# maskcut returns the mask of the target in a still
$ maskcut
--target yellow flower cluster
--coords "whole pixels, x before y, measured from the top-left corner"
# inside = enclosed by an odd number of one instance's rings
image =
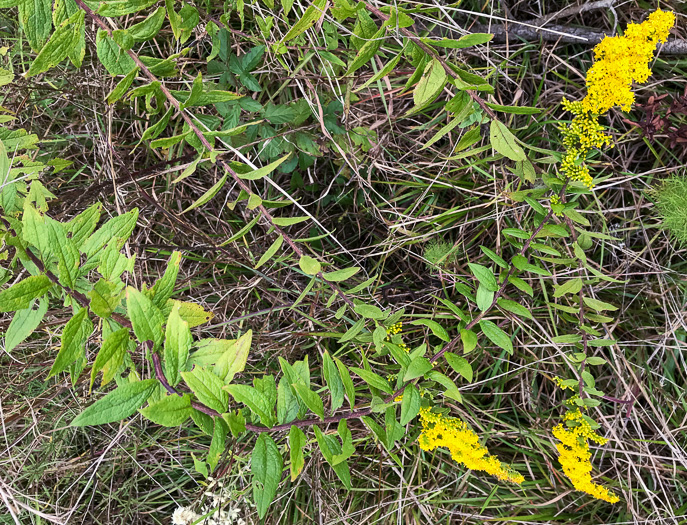
[[[632,82],[645,83],[651,74],[649,63],[659,42],[664,43],[675,22],[675,13],[658,9],[641,24],[629,24],[624,35],[616,37],[605,37],[595,48],[595,63],[588,72],[586,81],[588,93],[583,102],[585,110],[592,113],[603,114],[616,105],[628,112],[635,99],[631,88]]]
[[[563,134],[566,153],[562,161],[561,172],[572,180],[582,181],[589,189],[593,189],[593,180],[584,161],[590,149],[611,146],[611,138],[603,132],[603,128],[598,122],[598,117],[617,105],[628,111],[635,99],[632,90],[632,82],[646,82],[651,73],[649,64],[658,43],[666,41],[669,31],[675,23],[675,14],[658,9],[641,24],[629,24],[624,35],[617,37],[606,37],[595,48],[595,63],[587,73],[586,84],[589,92],[581,102],[571,102],[564,99],[562,103],[564,108],[575,116],[569,126],[560,128]]]
[[[565,475],[569,478],[576,489],[586,493],[598,499],[613,503],[619,501],[618,497],[606,488],[593,482],[591,476],[592,467],[588,439],[602,445],[608,441],[592,430],[590,424],[584,418],[580,410],[576,409],[567,412],[563,419],[570,428],[560,424],[553,429],[553,435],[562,442],[555,445],[560,455],[559,460],[563,468]]]
[[[392,342],[392,338],[393,336],[401,333],[403,324],[402,322],[398,322],[386,329],[387,333],[386,341]],[[399,338],[394,344],[396,344],[406,352],[410,352],[410,348]]]
[[[562,104],[565,109],[573,114],[574,118],[569,126],[564,126],[560,128],[564,138],[563,143],[566,148],[566,153],[562,161],[561,170],[564,174],[574,180],[582,181],[589,189],[593,189],[593,180],[588,167],[584,164],[584,160],[591,149],[606,146],[612,146],[610,136],[604,133],[603,128],[598,121],[598,115],[588,112],[582,102],[573,102],[563,99]]]
[[[459,419],[446,416],[440,414],[432,413],[430,408],[421,408],[420,413],[420,419],[422,426],[422,431],[419,440],[420,449],[427,451],[432,451],[439,447],[445,447],[449,449],[452,459],[470,469],[483,471],[495,476],[501,480],[519,484],[524,481],[524,477],[505,466],[494,456],[488,455],[488,450],[479,443],[479,437],[467,427],[465,423]]]

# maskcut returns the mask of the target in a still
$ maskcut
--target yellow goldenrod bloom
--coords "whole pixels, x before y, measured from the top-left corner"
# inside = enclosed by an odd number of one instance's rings
[[[645,83],[651,74],[649,63],[659,42],[664,43],[675,22],[675,15],[671,12],[658,9],[641,24],[629,23],[624,36],[606,37],[594,49],[595,63],[588,72],[586,81],[588,93],[583,102],[586,111],[598,114],[603,114],[616,105],[628,112],[635,99],[631,88],[632,82]]]
[[[624,35],[615,37],[606,37],[594,48],[595,62],[587,74],[586,81],[588,93],[581,102],[562,101],[563,108],[575,115],[570,125],[559,128],[563,134],[566,150],[560,169],[563,174],[574,181],[580,181],[591,190],[593,187],[593,179],[588,168],[584,163],[587,155],[592,148],[612,147],[610,136],[604,133],[603,128],[598,121],[599,116],[605,113],[613,107],[618,106],[627,111],[634,101],[632,82],[646,82],[651,73],[649,63],[659,42],[665,42],[675,22],[675,14],[658,9],[641,24],[629,24]]]
[[[479,438],[462,420],[430,412],[431,408],[421,408],[420,413],[420,419],[422,426],[422,432],[419,438],[420,449],[427,451],[432,451],[439,447],[445,447],[449,449],[452,459],[470,469],[483,471],[495,476],[501,480],[519,484],[524,481],[524,477],[505,466],[494,456],[488,454],[488,450],[479,443]]]
[[[597,499],[603,500],[613,504],[619,501],[618,497],[606,488],[593,482],[591,476],[592,467],[588,439],[602,445],[608,441],[593,431],[590,425],[578,408],[578,409],[567,412],[563,419],[568,424],[569,429],[561,423],[553,429],[553,435],[562,442],[555,446],[560,454],[559,461],[563,468],[564,473],[570,480],[575,488],[592,496]]]

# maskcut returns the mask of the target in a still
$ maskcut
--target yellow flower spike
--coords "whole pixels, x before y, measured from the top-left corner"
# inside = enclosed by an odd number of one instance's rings
[[[604,133],[603,128],[598,122],[599,117],[616,105],[628,112],[634,101],[632,82],[645,83],[651,74],[649,63],[659,42],[665,42],[675,22],[675,14],[658,9],[641,24],[629,24],[624,36],[606,37],[594,48],[595,62],[587,73],[586,82],[588,93],[582,101],[574,102],[563,99],[562,104],[564,109],[575,116],[570,124],[560,128],[566,150],[560,169],[563,174],[574,181],[581,181],[589,190],[593,189],[593,179],[584,161],[589,151],[594,148],[612,147],[610,136]]]
[[[578,408],[567,412],[563,418],[565,422],[571,422],[574,426],[567,428],[561,423],[553,429],[553,434],[561,443],[555,445],[560,455],[559,459],[565,475],[569,478],[575,488],[596,498],[611,503],[615,503],[619,500],[618,496],[611,492],[607,488],[593,482],[591,477],[592,465],[588,441],[592,441],[602,445],[608,441],[593,431],[590,425]]]
[[[500,480],[519,484],[524,481],[524,477],[518,473],[506,467],[494,456],[488,455],[488,450],[480,444],[478,435],[469,429],[466,424],[458,418],[454,418],[431,412],[431,408],[426,407],[420,409],[420,419],[422,427],[419,443],[421,450],[432,451],[439,447],[447,447],[451,455],[452,459],[469,469],[483,471],[495,476]]]

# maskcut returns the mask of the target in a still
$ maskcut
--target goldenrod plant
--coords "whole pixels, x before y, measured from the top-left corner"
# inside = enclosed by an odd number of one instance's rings
[[[108,113],[129,112],[138,137],[129,144],[106,143],[100,152],[109,165],[126,165],[122,157],[138,154],[161,161],[165,192],[189,183],[194,193],[164,199],[142,183],[146,174],[113,175],[115,205],[120,208],[118,183],[136,189],[148,213],[160,214],[171,229],[164,241],[165,272],[147,283],[131,243],[136,227],[152,219],[133,206],[109,217],[101,201],[69,214],[60,206],[60,172],[82,175],[69,159],[47,158],[37,130],[13,127],[14,115],[3,118],[0,133],[0,234],[2,241],[0,312],[10,314],[4,342],[8,354],[33,336],[49,311],[59,310],[66,319],[45,380],[64,380],[94,401],[68,421],[73,431],[142,417],[158,427],[194,427],[184,447],[205,439],[210,446],[195,448],[192,462],[212,501],[171,511],[172,523],[245,523],[253,507],[258,520],[280,521],[279,498],[303,480],[314,457],[331,471],[344,491],[357,487],[350,463],[363,454],[377,457],[379,469],[401,469],[414,460],[397,447],[404,442],[435,468],[503,483],[509,493],[532,490],[549,472],[532,471],[525,460],[545,445],[574,489],[609,505],[620,501],[630,479],[595,480],[590,441],[600,447],[608,441],[592,410],[603,403],[631,404],[600,391],[592,369],[609,373],[606,350],[617,343],[606,331],[618,306],[597,298],[603,283],[620,282],[592,259],[594,240],[607,238],[590,223],[582,202],[595,199],[597,158],[614,146],[614,136],[598,120],[614,108],[629,111],[634,101],[633,84],[649,80],[651,61],[676,22],[672,11],[657,9],[642,23],[629,23],[622,36],[607,37],[596,46],[582,101],[562,100],[562,108],[573,115],[571,122],[547,127],[562,136],[562,151],[549,150],[516,138],[514,117],[537,115],[548,108],[498,104],[490,78],[457,60],[452,51],[488,44],[493,35],[479,32],[454,38],[420,34],[423,6],[342,0],[231,2],[219,9],[208,2],[0,0],[0,7],[13,10],[32,59],[21,71],[8,61],[0,76],[4,88],[83,67],[105,68],[112,86],[103,96]],[[371,122],[364,125],[353,116],[363,88],[380,89],[384,105],[388,79],[396,70],[405,72],[392,118],[411,119],[422,133],[444,118],[447,122],[417,149],[448,143],[446,163],[471,162],[480,155],[505,169],[476,169],[473,176],[503,177],[518,221],[503,228],[498,210],[493,235],[480,230],[472,239],[450,244],[441,224],[464,213],[444,209],[430,220],[405,218],[417,203],[398,196],[398,223],[383,217],[390,236],[407,235],[425,274],[440,270],[438,287],[416,274],[407,278],[419,293],[430,294],[434,310],[413,311],[379,299],[381,264],[362,265],[341,243],[350,232],[343,212],[338,217],[344,236],[322,225],[312,210],[319,206],[363,208],[376,196],[366,181],[380,165],[374,158],[385,147]],[[506,369],[514,355],[538,352],[519,343],[520,333],[540,330],[539,318],[555,318],[556,334],[546,341],[570,375],[546,381],[573,396],[555,408],[563,423],[546,427],[539,438],[513,431],[497,440],[508,445],[492,455],[495,433],[486,414],[479,426],[466,424],[480,413],[469,389]],[[236,272],[244,283],[233,293],[249,295],[255,283],[265,281],[269,307],[254,316],[283,311],[297,319],[291,331],[318,338],[317,344],[280,351],[257,366],[256,351],[266,343],[248,311],[233,322],[211,323],[228,294],[209,306],[179,294],[194,284],[178,282],[186,266],[197,262],[182,246],[190,233],[219,258],[209,264],[217,274]],[[680,233],[677,190],[666,184],[658,199],[668,227]],[[300,78],[299,70],[312,60],[322,78],[337,79],[324,89]],[[205,224],[221,221],[223,238],[185,222],[197,213]],[[284,79],[297,81],[300,91],[281,99]],[[234,475],[241,481],[233,492],[217,480]],[[436,228],[427,236],[411,232],[416,222]],[[157,38],[172,41],[174,53],[161,54]],[[240,45],[251,19],[259,30]],[[280,285],[287,291],[288,305],[276,303]],[[559,477],[551,483],[562,493],[568,483]],[[322,32],[324,40],[310,50],[311,38]],[[219,202],[219,211],[204,215],[204,207]],[[542,309],[529,308],[530,298],[538,298]],[[304,204],[303,196],[315,194],[315,204]],[[480,247],[463,257],[465,245]],[[443,179],[441,188],[460,189]],[[283,72],[271,80],[270,67]],[[230,502],[234,495],[251,503]]]

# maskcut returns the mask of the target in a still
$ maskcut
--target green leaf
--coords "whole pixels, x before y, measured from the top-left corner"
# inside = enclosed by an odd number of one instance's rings
[[[531,312],[524,306],[514,301],[501,298],[499,298],[497,302],[498,306],[505,310],[515,314],[516,315],[524,318],[533,319]]]
[[[343,406],[344,396],[344,387],[340,376],[337,367],[327,351],[325,351],[323,355],[323,374],[331,395],[331,408],[332,412]]]
[[[403,377],[403,381],[409,381],[419,377],[423,376],[432,369],[432,365],[430,361],[426,358],[421,356],[416,356],[411,362],[408,367],[408,368]]]
[[[162,327],[165,320],[159,309],[155,307],[151,300],[133,287],[129,286],[126,290],[126,295],[127,311],[132,323],[135,334],[139,342],[152,341],[157,349],[162,341],[163,334]]]
[[[303,449],[306,443],[306,439],[305,435],[301,429],[294,425],[290,427],[288,442],[289,444],[290,468],[291,482],[295,481],[302,470],[304,466],[304,460]]]
[[[533,296],[533,291],[532,287],[520,278],[513,276],[508,276],[508,282],[520,290],[526,293],[531,297]]]
[[[344,461],[334,464],[334,457],[342,453],[342,448],[338,441],[334,436],[323,434],[319,427],[315,426],[313,429],[315,433],[322,454],[326,461],[330,464],[337,475],[348,489],[350,489],[350,471],[346,462]]]
[[[17,311],[14,315],[5,335],[5,344],[4,349],[8,354],[19,344],[28,338],[38,326],[47,311],[49,301],[41,298],[38,309],[33,309],[31,305],[27,308]]]
[[[386,25],[378,30],[375,34],[371,36],[359,50],[357,54],[351,62],[344,76],[349,76],[369,61],[378,51],[384,39],[387,29]]]
[[[491,143],[495,151],[514,161],[523,161],[527,158],[525,153],[522,149],[516,142],[515,138],[508,128],[503,124],[496,120],[492,120],[490,127],[490,137]]]
[[[90,392],[98,372],[106,367],[110,370],[116,371],[116,370],[122,362],[128,346],[129,338],[129,330],[126,328],[122,328],[111,333],[105,337],[102,346],[97,355],[92,368],[89,389]],[[106,385],[114,372],[108,373],[104,371],[101,387]]]
[[[299,401],[294,392],[294,391],[286,377],[282,377],[279,382],[277,393],[277,419],[278,423],[282,424],[293,421],[297,417],[300,407]]]
[[[15,3],[19,8],[19,21],[22,29],[33,51],[38,52],[47,40],[50,34],[52,27],[52,18],[51,16],[52,0],[21,0]]]
[[[45,224],[52,253],[56,255],[58,260],[58,270],[59,282],[64,286],[71,289],[75,288],[80,262],[80,257],[78,249],[68,237],[63,224],[48,217],[45,217]]]
[[[164,347],[164,355],[165,375],[167,379],[172,386],[176,386],[181,380],[181,372],[186,370],[186,365],[189,355],[189,351],[193,341],[188,323],[181,319],[178,305],[172,309],[168,318],[166,327]]]
[[[96,49],[98,58],[103,65],[112,76],[125,75],[129,73],[136,65],[132,58],[108,35],[106,31],[99,28],[96,37]]]
[[[164,308],[166,303],[173,293],[179,270],[181,258],[181,252],[175,251],[171,255],[166,267],[164,275],[159,279],[158,279],[150,290],[152,294],[152,303],[159,308]]]
[[[48,41],[42,48],[31,64],[26,75],[28,77],[42,73],[57,65],[68,56],[70,52],[78,43],[85,28],[84,21],[85,11],[79,10],[73,14],[57,28]]]
[[[121,80],[117,84],[113,89],[107,96],[105,100],[109,104],[113,104],[122,98],[131,85],[133,81],[136,77],[139,71],[138,66],[133,69]]]
[[[472,34],[468,34],[463,36],[458,39],[452,39],[444,38],[440,40],[436,40],[428,38],[422,38],[421,40],[425,43],[437,47],[455,49],[461,49],[486,43],[492,39],[494,35],[486,33],[474,33]]]
[[[509,336],[493,322],[482,319],[479,324],[482,330],[488,339],[493,343],[506,351],[511,355],[513,354],[513,347],[512,342]]]
[[[438,322],[431,320],[424,319],[420,319],[409,323],[412,325],[422,325],[428,327],[436,337],[446,342],[450,342],[450,338],[446,331]]]
[[[538,266],[528,263],[527,258],[521,255],[515,255],[512,260],[513,265],[519,270],[534,273],[538,275],[551,276],[550,272]]]
[[[424,72],[413,93],[413,99],[416,108],[421,108],[433,101],[442,91],[447,81],[447,74],[442,64],[437,59],[433,59],[425,68]]]
[[[480,248],[484,254],[488,256],[495,263],[502,268],[509,269],[509,266],[504,259],[499,256],[494,252],[488,248],[484,246],[480,246]]]
[[[323,16],[323,9],[328,0],[316,0],[313,4],[308,7],[301,18],[294,24],[291,27],[280,43],[285,43],[295,38],[300,35],[312,26],[319,19]]]
[[[461,339],[463,346],[463,353],[466,354],[472,352],[476,347],[478,343],[478,339],[476,334],[472,330],[462,329],[460,331]]]
[[[206,406],[220,413],[226,412],[228,405],[228,394],[223,390],[224,382],[211,372],[202,367],[196,366],[191,372],[180,372],[183,379],[197,397],[200,402]]]
[[[167,427],[177,427],[187,420],[191,415],[192,410],[191,405],[191,399],[189,393],[182,396],[174,395],[167,395],[157,402],[139,410],[143,416],[157,424]]]
[[[588,341],[588,346],[593,347],[600,347],[611,346],[617,343],[617,340],[611,339],[593,339]]]
[[[231,382],[236,374],[242,372],[245,367],[251,346],[252,340],[252,330],[249,330],[236,340],[234,344],[229,347],[222,355],[217,362],[214,369],[214,373],[223,380],[227,384]]]
[[[392,395],[393,391],[388,381],[384,379],[377,374],[371,371],[353,367],[350,370],[363,379],[368,385],[372,387],[383,391]]]
[[[473,376],[473,370],[469,362],[464,358],[455,354],[450,352],[446,352],[445,357],[448,363],[451,367],[455,371],[463,377],[469,382],[472,382]]]
[[[339,282],[347,280],[360,271],[360,267],[353,267],[351,268],[346,268],[330,272],[323,273],[323,277],[328,281],[333,282]]]
[[[211,471],[215,469],[226,447],[226,437],[229,429],[223,418],[213,418],[214,422],[211,443],[208,452],[207,461]]]
[[[404,426],[414,419],[419,412],[421,399],[418,390],[414,385],[409,384],[404,391],[401,406],[400,424]]]
[[[363,317],[363,318],[381,320],[387,317],[389,313],[384,313],[379,307],[372,305],[363,304],[359,304],[354,307],[354,311]]]
[[[236,401],[244,404],[249,407],[251,411],[257,415],[265,426],[272,426],[274,423],[273,408],[268,398],[255,388],[247,385],[231,384],[223,387]]]
[[[279,249],[283,243],[284,239],[283,235],[279,235],[279,236],[268,249],[259,260],[255,267],[256,270],[263,265],[274,256]]]
[[[300,382],[297,382],[292,385],[298,396],[312,412],[316,414],[320,419],[324,419],[324,407],[321,398],[304,384]]]
[[[164,6],[161,6],[143,21],[134,25],[127,29],[128,34],[137,42],[140,42],[152,39],[156,36],[161,28],[165,18],[166,11]]]
[[[191,210],[203,205],[213,198],[217,193],[224,185],[227,179],[226,173],[222,178],[209,189],[198,199],[181,213],[184,214]]]
[[[348,370],[345,366],[338,358],[334,357],[335,362],[339,371],[340,377],[342,381],[347,398],[348,396],[349,404],[350,408],[353,409],[355,404],[355,390],[354,385],[351,378]]]
[[[598,312],[607,311],[615,311],[619,308],[609,303],[604,302],[590,297],[583,297],[583,300],[586,305]]]
[[[158,379],[149,379],[133,382],[119,387],[86,409],[71,422],[71,426],[89,426],[105,424],[120,421],[132,415],[140,407],[159,385]]]
[[[470,269],[480,283],[486,290],[494,292],[499,289],[496,279],[492,270],[484,266],[474,263],[467,263]]]
[[[128,212],[110,219],[89,237],[80,248],[81,252],[86,254],[89,261],[94,255],[114,238],[120,239],[118,245],[120,248],[131,234],[136,224],[138,217],[138,209],[134,209]]]
[[[118,17],[134,13],[149,7],[157,2],[157,0],[103,0],[100,7],[97,12],[97,14],[107,17]]]
[[[321,270],[321,266],[320,262],[313,258],[306,255],[302,255],[299,261],[299,266],[303,272],[309,275],[314,275],[318,274]]]
[[[11,286],[10,288],[0,291],[0,313],[5,313],[28,308],[33,300],[44,294],[54,285],[46,275],[39,275],[37,276],[31,276]]]
[[[494,110],[506,113],[530,115],[539,113],[543,110],[535,107],[519,106],[507,106],[485,102],[486,106]]]
[[[282,457],[277,446],[270,436],[265,433],[261,433],[256,442],[251,457],[251,472],[253,476],[253,498],[257,508],[260,520],[265,516],[270,505],[276,495],[281,478],[283,463]]]
[[[571,279],[565,282],[561,285],[554,285],[554,293],[553,297],[558,298],[563,296],[567,294],[577,294],[582,288],[583,284],[582,279],[578,278],[574,278],[576,279]]]
[[[246,180],[258,180],[268,175],[289,158],[291,154],[290,153],[264,167],[251,171],[247,173],[237,173],[238,178]]]

